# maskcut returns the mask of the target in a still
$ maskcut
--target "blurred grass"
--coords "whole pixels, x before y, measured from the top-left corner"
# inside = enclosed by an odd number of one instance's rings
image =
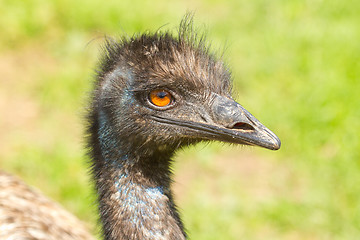
[[[85,1],[5,0],[0,2],[0,167],[21,176],[28,183],[39,188],[88,223],[91,228],[95,225],[96,213],[86,171],[86,159],[83,148],[81,116],[85,105],[100,45],[105,34],[114,35],[150,30],[154,31],[161,27],[174,30],[186,10],[195,10],[198,25],[205,26],[215,47],[227,46],[226,56],[234,75],[237,100],[281,138],[283,145],[281,151],[273,152],[260,149],[236,148],[219,144],[201,145],[178,154],[175,169],[176,180],[175,191],[191,239],[358,239],[360,235],[360,100],[358,95],[360,91],[360,1],[300,1],[266,0],[246,1],[168,1],[158,0],[138,2],[132,1]]]

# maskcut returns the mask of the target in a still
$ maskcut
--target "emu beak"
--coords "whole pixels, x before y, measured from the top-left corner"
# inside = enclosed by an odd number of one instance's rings
[[[179,119],[167,118],[155,115],[150,116],[155,120],[161,123],[179,126],[192,130],[194,134],[187,137],[193,136],[195,138],[202,139],[215,140],[238,144],[258,146],[272,150],[278,150],[281,145],[280,139],[272,132],[262,124],[243,107],[232,99],[215,94],[214,93],[209,110],[203,109],[209,117],[201,116],[198,117],[206,121],[194,121],[196,118],[189,117],[189,119]]]
[[[212,114],[213,120],[218,126],[219,136],[224,141],[235,143],[258,146],[272,150],[278,150],[281,145],[280,139],[271,131],[262,124],[242,106],[233,100],[219,95],[215,95],[212,105]]]

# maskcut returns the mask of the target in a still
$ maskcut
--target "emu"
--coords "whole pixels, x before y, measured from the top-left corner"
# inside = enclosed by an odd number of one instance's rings
[[[210,141],[214,140],[237,144],[258,146],[273,150],[280,149],[280,139],[262,124],[231,97],[232,79],[229,70],[220,58],[210,52],[204,37],[197,34],[192,28],[192,16],[187,16],[181,21],[177,37],[168,32],[147,33],[121,38],[115,41],[107,38],[104,48],[104,53],[99,65],[87,117],[87,130],[88,150],[91,161],[91,171],[97,193],[100,219],[104,239],[163,239],[182,240],[188,238],[175,204],[171,190],[171,159],[178,149],[203,141]],[[17,191],[16,201],[5,201],[7,194],[1,194],[4,188],[0,186],[0,238],[14,239],[18,236],[24,236],[31,239],[93,239],[82,227],[76,227],[77,221],[67,213],[60,214],[56,213],[60,207],[45,200],[39,201],[55,210],[43,211],[39,217],[35,214],[25,215],[29,208],[13,207],[15,205],[37,204],[41,194],[34,192],[17,180],[12,180],[14,186],[21,185],[23,191]],[[0,178],[3,185],[11,176],[1,173]],[[64,225],[68,221],[72,222],[65,227],[55,227],[56,224]]]

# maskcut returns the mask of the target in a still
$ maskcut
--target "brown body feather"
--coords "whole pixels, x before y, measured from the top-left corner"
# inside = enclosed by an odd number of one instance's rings
[[[94,239],[80,221],[62,207],[49,199],[43,195],[38,191],[27,186],[19,179],[7,173],[0,171],[0,240],[23,240],[21,239],[34,240],[90,240]]]

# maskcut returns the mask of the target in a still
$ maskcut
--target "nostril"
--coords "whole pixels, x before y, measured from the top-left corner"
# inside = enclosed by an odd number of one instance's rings
[[[200,115],[201,119],[206,123],[208,122],[206,118],[204,116]]]
[[[248,131],[252,131],[255,130],[254,127],[253,127],[250,125],[246,123],[239,122],[235,124],[234,124],[232,128],[232,129],[236,129]]]

